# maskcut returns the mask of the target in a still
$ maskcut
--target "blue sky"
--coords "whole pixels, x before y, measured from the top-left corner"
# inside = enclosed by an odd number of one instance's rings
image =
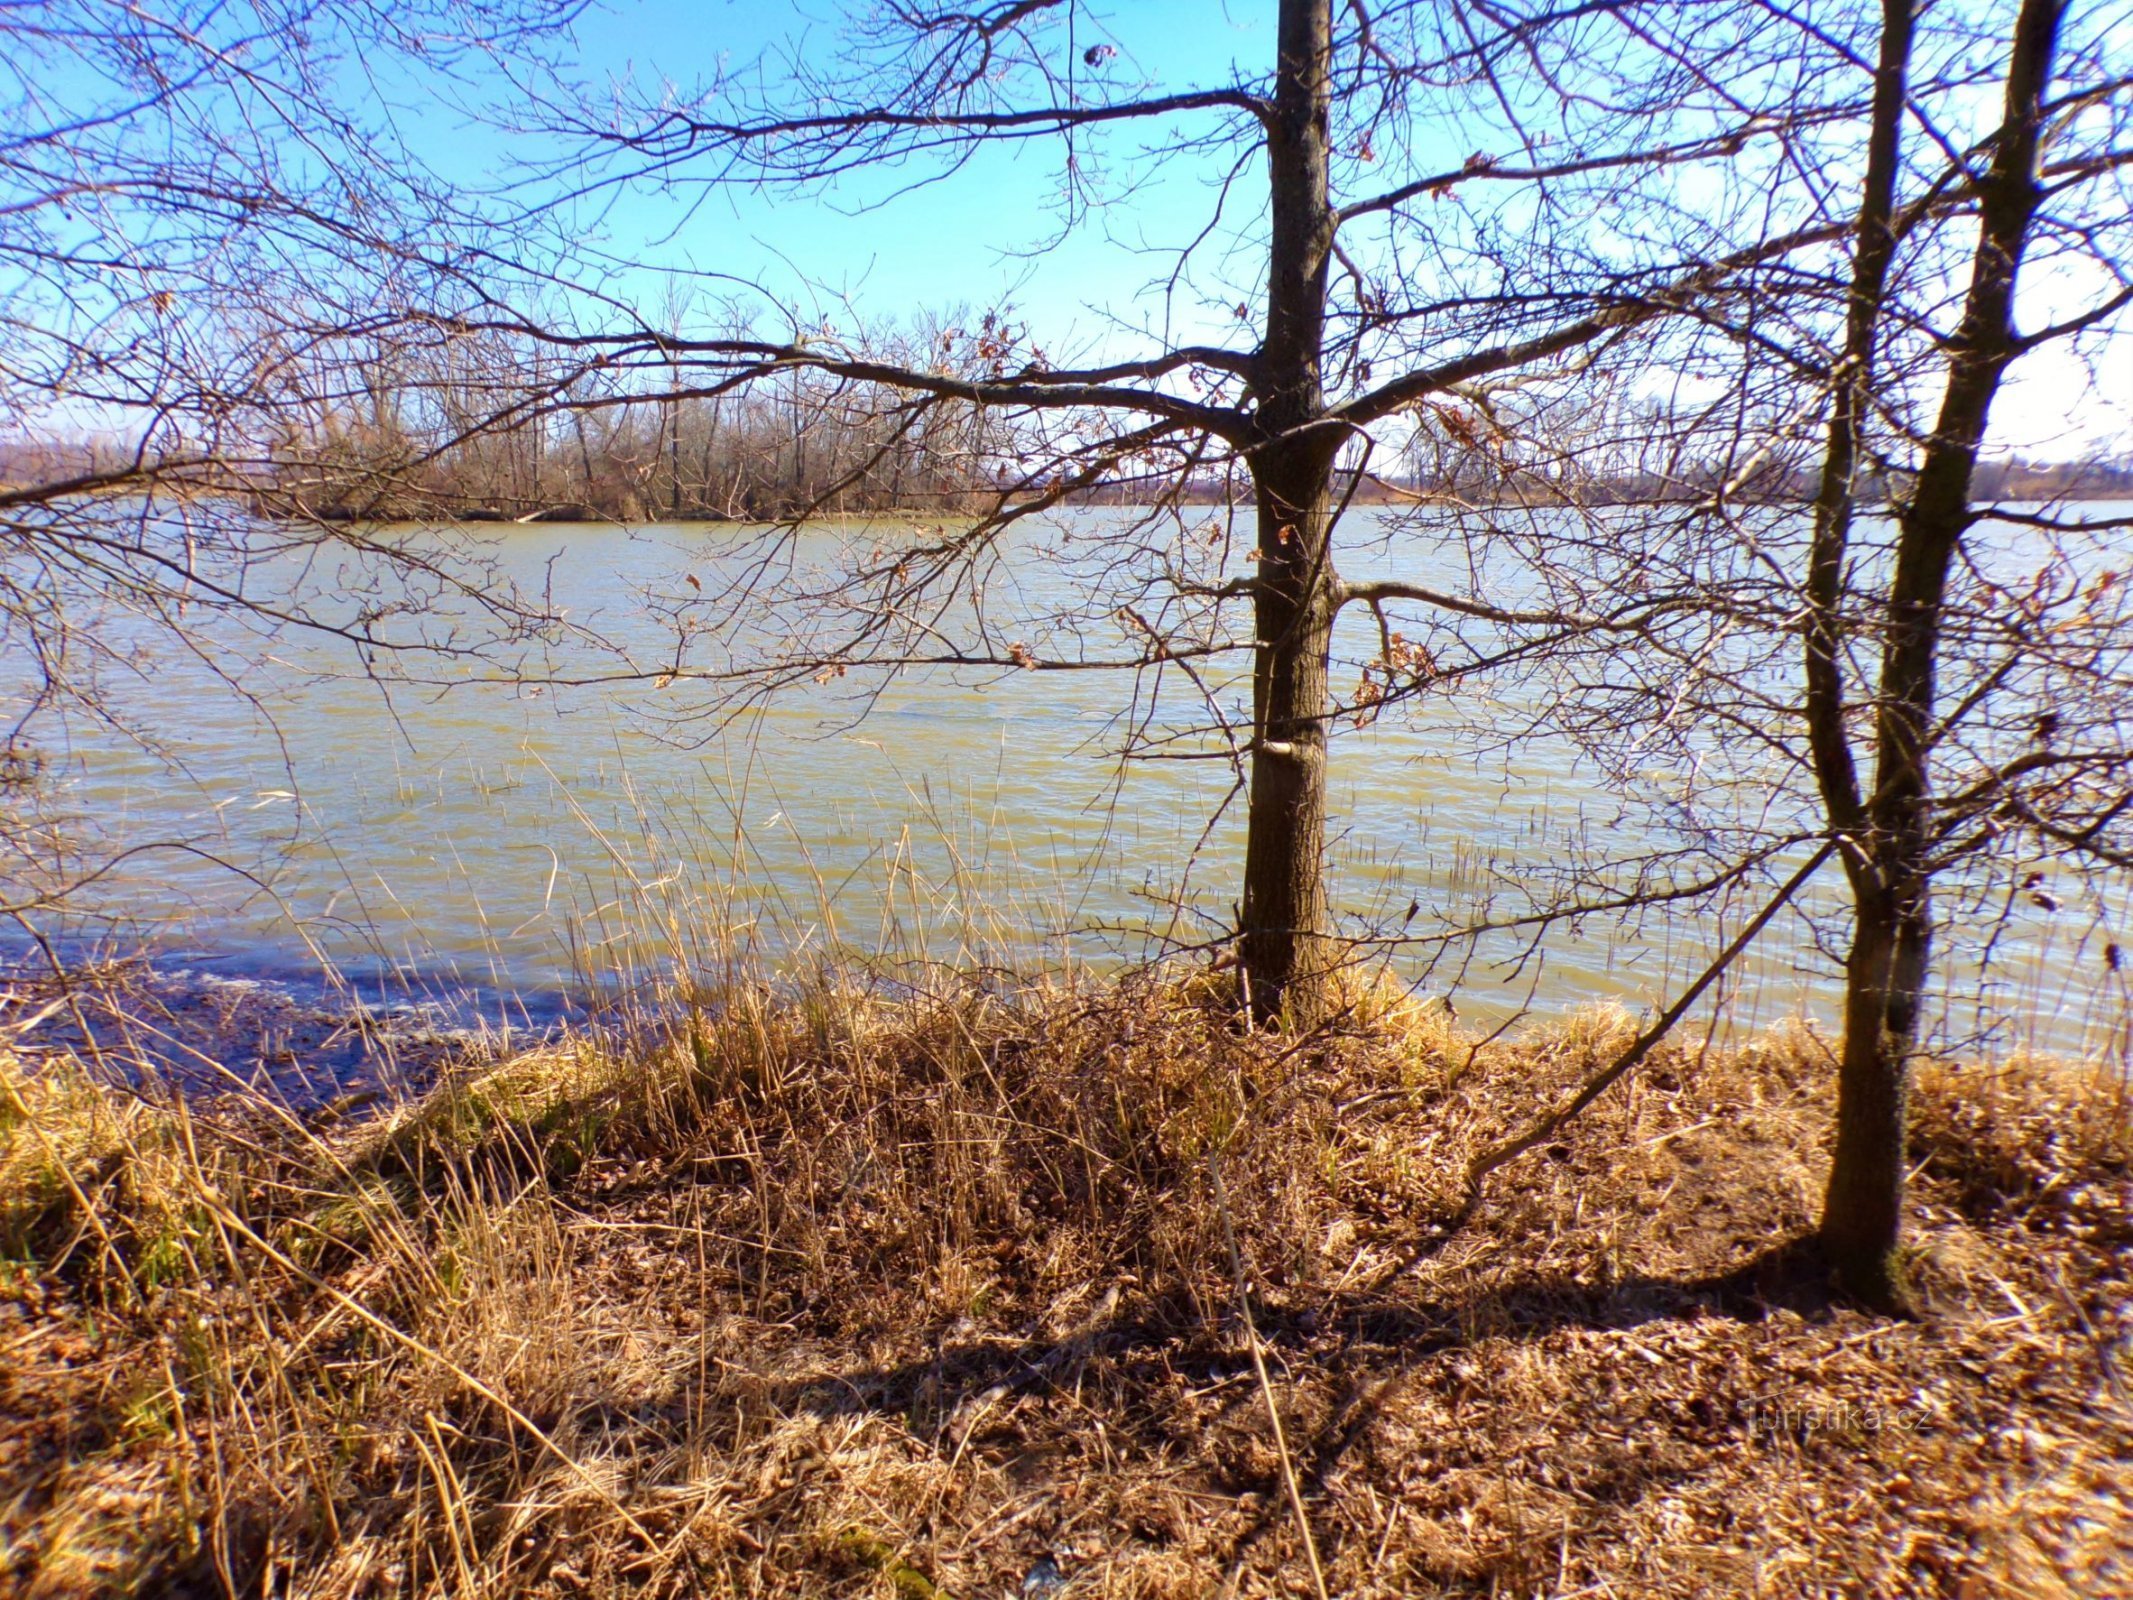
[[[1207,215],[1206,173],[1187,159],[1173,159],[1155,170],[1117,158],[1098,183],[1112,188],[1130,177],[1136,193],[1060,234],[1064,148],[1049,141],[1013,150],[986,150],[947,181],[909,188],[922,167],[844,180],[817,197],[728,191],[693,201],[635,193],[608,208],[600,229],[611,245],[673,265],[758,279],[834,314],[843,295],[868,316],[889,316],[1011,303],[1058,357],[1111,340],[1119,319],[1139,327],[1165,315],[1164,299],[1150,287],[1169,265],[1161,247],[1182,243]],[[837,23],[835,6],[765,0],[612,0],[578,27],[585,76],[627,79],[646,90],[668,80],[683,88],[724,70],[739,70],[798,34],[825,43]],[[1227,79],[1235,62],[1260,71],[1272,55],[1272,7],[1218,0],[1169,0],[1080,13],[1087,42],[1115,41],[1121,54],[1105,68],[1114,79],[1212,83]],[[1234,324],[1186,298],[1171,303],[1172,333],[1186,337],[1234,337]],[[1124,141],[1111,147],[1114,159],[1131,153]]]
[[[765,284],[804,315],[848,327],[854,311],[872,320],[1010,304],[1054,358],[1124,353],[1146,343],[1119,330],[1144,328],[1173,338],[1235,342],[1241,335],[1228,307],[1258,298],[1253,255],[1240,252],[1233,275],[1217,269],[1193,292],[1167,301],[1154,284],[1169,264],[1161,249],[1183,243],[1208,215],[1211,169],[1187,156],[1150,168],[1133,160],[1131,135],[1110,145],[1108,184],[1131,178],[1135,190],[1059,237],[1063,152],[1055,142],[982,153],[949,180],[899,193],[921,169],[863,175],[819,194],[726,191],[689,197],[632,192],[583,217],[587,231],[620,261],[727,274]],[[578,23],[576,70],[582,81],[687,86],[747,65],[803,33],[812,49],[827,44],[845,10],[829,0],[611,0]],[[1079,11],[1077,48],[1102,39],[1120,50],[1105,72],[1116,81],[1206,85],[1229,78],[1234,66],[1261,72],[1272,56],[1273,5],[1242,0],[1145,0]],[[2095,383],[2066,356],[2050,353],[2024,368],[2002,398],[1996,431],[2007,448],[2062,454],[2096,445],[2124,449],[2133,425],[2133,347],[2122,341],[2103,355]],[[460,127],[447,132],[446,169],[502,166],[509,148],[493,134]],[[2062,314],[2063,291],[2033,272],[2025,298],[2032,321]],[[1239,216],[1256,216],[1258,172],[1244,174]],[[667,293],[647,274],[634,298],[660,304]],[[606,286],[629,295],[634,274],[618,263]],[[1464,157],[1459,130],[1442,131],[1450,166]]]
[[[862,173],[825,192],[616,193],[580,204],[568,226],[600,256],[585,277],[661,322],[669,293],[659,269],[687,270],[761,284],[803,324],[907,321],[916,315],[1009,305],[1054,361],[1143,352],[1152,340],[1241,343],[1251,336],[1231,312],[1242,303],[1256,325],[1261,256],[1248,248],[1225,255],[1221,236],[1202,251],[1195,283],[1171,300],[1155,284],[1209,214],[1215,169],[1204,155],[1177,154],[1151,166],[1131,131],[1080,150],[1114,200],[1059,238],[1064,149],[1055,141],[982,151],[948,180],[898,193],[927,169]],[[843,14],[866,14],[871,0],[609,0],[579,19],[566,66],[580,84],[596,93],[620,82],[654,98],[669,81],[684,91],[724,71],[739,71],[800,33],[825,46]],[[1273,54],[1272,0],[1147,0],[1077,10],[1077,47],[1112,42],[1120,52],[1102,73],[1116,84],[1209,85],[1265,69]],[[384,80],[350,71],[350,109],[365,126],[388,114],[403,140],[444,176],[493,184],[558,145],[487,124],[405,65],[387,59],[359,63]],[[2133,340],[2103,350],[2099,385],[2053,353],[2024,366],[1996,413],[2003,445],[2045,454],[2126,446],[2133,426]],[[1402,160],[1434,171],[1457,166],[1473,148],[1500,149],[1486,129],[1425,125],[1409,147],[1364,170],[1377,181]],[[2075,297],[2046,271],[2025,280],[2024,317],[2033,324],[2067,314]],[[478,67],[456,92],[491,116],[517,108],[500,73]],[[1257,227],[1264,179],[1255,160],[1239,172],[1235,228]],[[701,289],[695,331],[714,313],[719,284]],[[758,326],[768,335],[789,331],[767,314]],[[1582,225],[1585,238],[1602,237],[1598,216]],[[392,110],[362,100],[382,91]]]

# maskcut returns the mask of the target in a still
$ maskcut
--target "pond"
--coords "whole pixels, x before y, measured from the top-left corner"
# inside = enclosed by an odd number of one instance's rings
[[[735,718],[712,718],[705,683],[660,677],[662,661],[713,671],[734,661],[704,629],[734,578],[765,554],[760,533],[727,525],[538,525],[393,537],[477,539],[500,575],[559,600],[579,634],[543,646],[532,682],[478,658],[400,663],[416,683],[354,673],[345,646],[296,632],[227,638],[221,677],[202,655],[128,621],[139,676],[115,687],[135,725],[127,735],[78,720],[48,754],[47,800],[83,831],[82,860],[128,846],[183,842],[130,857],[37,931],[65,950],[146,946],[168,967],[316,988],[325,968],[381,1001],[427,995],[451,1013],[542,1021],[676,972],[796,971],[839,957],[1021,968],[1109,964],[1216,939],[1232,913],[1242,852],[1243,810],[1212,719],[1245,715],[1238,658],[1130,672],[923,667],[888,675],[808,671]],[[1612,1000],[1638,1010],[1666,1003],[1760,901],[1748,892],[1713,920],[1653,913],[1447,943],[1444,933],[1524,910],[1571,862],[1679,844],[1665,806],[1626,805],[1573,742],[1532,724],[1555,690],[1544,677],[1503,675],[1423,697],[1360,728],[1343,723],[1332,750],[1333,879],[1344,928],[1396,939],[1370,948],[1394,971],[1482,1026]],[[2125,920],[2106,892],[2068,880],[2057,895],[1979,903],[1996,936],[1952,939],[1936,1021],[1941,1037],[2086,1055],[2123,1048],[2126,989],[2101,956]],[[1146,620],[1084,603],[1088,581],[1116,552],[1126,513],[1080,510],[1018,533],[984,576],[999,647],[1046,661],[1131,655]],[[1833,1013],[1835,965],[1807,918],[1786,913],[1710,1015],[1731,1029]],[[928,540],[923,527],[827,525],[781,547],[788,590],[854,551]],[[1401,573],[1446,558],[1427,529],[1358,508],[1359,572]],[[1366,609],[1348,610],[1335,683],[1346,690],[1381,643]],[[285,575],[332,598],[335,570],[312,562]],[[936,624],[952,632],[971,617],[968,586]],[[751,630],[751,648],[786,641],[774,620]],[[1117,760],[1136,733],[1148,754],[1196,759]]]

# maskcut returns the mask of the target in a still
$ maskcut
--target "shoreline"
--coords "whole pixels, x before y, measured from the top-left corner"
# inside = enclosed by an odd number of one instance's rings
[[[641,975],[602,990],[581,985],[516,987],[466,979],[442,957],[430,969],[343,966],[335,969],[250,946],[57,951],[69,965],[56,979],[42,953],[0,941],[0,1036],[33,1060],[75,1054],[124,1062],[131,1082],[157,1083],[186,1095],[263,1094],[300,1113],[332,1102],[420,1097],[452,1069],[574,1041],[626,1042],[702,1005],[680,999],[672,975]],[[773,960],[747,981],[750,988],[789,1004],[828,982],[852,984],[891,1002],[980,981],[977,976],[929,959],[872,960],[847,951],[840,967],[787,970]],[[1621,1011],[1629,997],[1528,1000],[1516,1015],[1499,1017],[1482,996],[1432,994],[1361,962],[1356,980],[1491,1035],[1498,1024],[1529,1031],[1571,1026],[1594,1006]],[[1009,994],[1045,987],[1133,985],[1161,973],[1197,973],[1191,983],[1224,982],[1200,964],[1120,957],[1117,961],[984,969],[987,992]],[[2035,1042],[2035,1018],[2000,1014],[1985,1032],[1925,1041],[1919,1059],[1948,1063],[1980,1057],[2063,1060],[2069,1071],[2116,1071],[2111,1055],[2075,1055]],[[1714,1030],[1700,1010],[1676,1028],[1718,1049],[1733,1049],[1776,1028],[1835,1026],[1835,1010],[1766,1005],[1744,989],[1730,994]],[[1647,994],[1636,1012],[1648,1020],[1655,1003]],[[682,987],[701,994],[701,979],[683,979]]]
[[[912,507],[816,512],[799,517],[696,513],[683,516],[663,516],[646,508],[642,514],[618,518],[586,506],[568,505],[516,514],[486,507],[426,516],[377,516],[352,511],[258,512],[267,522],[311,521],[330,526],[369,525],[384,528],[483,526],[643,527],[684,526],[753,528],[858,523],[960,523],[977,519],[971,510]],[[1349,503],[1355,508],[1405,510],[1442,507],[1472,510],[1608,509],[1635,506],[1685,506],[1700,503],[1694,494],[1657,498],[1601,494],[1579,497],[1541,495],[1470,499],[1453,490],[1389,488],[1356,494]],[[2092,489],[2070,490],[2054,494],[1981,496],[1980,506],[2115,505],[2133,502],[2133,485],[2113,484]],[[1060,511],[1149,511],[1149,504],[1102,500],[1062,502]],[[1183,510],[1217,510],[1236,503],[1217,494],[1187,494],[1174,503]],[[1752,495],[1737,495],[1739,504],[1806,508],[1791,498],[1760,500]]]
[[[80,1058],[104,1065],[128,1084],[163,1087],[195,1100],[231,1094],[263,1096],[298,1113],[357,1098],[372,1102],[423,1093],[454,1063],[538,1048],[589,1017],[586,1005],[566,995],[523,995],[457,984],[446,987],[327,975],[315,969],[279,968],[243,954],[143,953],[76,966],[56,978],[41,964],[0,973],[0,1024],[11,1024],[8,1047],[29,1059]]]

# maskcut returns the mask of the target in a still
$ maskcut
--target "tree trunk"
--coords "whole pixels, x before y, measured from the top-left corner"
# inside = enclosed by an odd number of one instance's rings
[[[1864,834],[1865,810],[1852,753],[1843,679],[1844,593],[1862,429],[1871,410],[1874,364],[1896,239],[1892,224],[1908,86],[1914,0],[1883,0],[1883,29],[1872,104],[1867,164],[1854,240],[1844,346],[1831,376],[1830,418],[1818,492],[1806,590],[1804,707],[1810,752],[1829,828],[1851,840],[1842,857],[1856,897],[1872,893],[1872,870],[1858,842]]]
[[[1854,902],[1855,930],[1847,963],[1843,1054],[1839,1067],[1837,1147],[1820,1230],[1823,1251],[1862,1300],[1894,1308],[1910,1303],[1896,1251],[1901,1225],[1909,1031],[1891,1026],[1900,915],[1882,883],[1853,755],[1842,672],[1845,580],[1862,430],[1872,406],[1872,380],[1887,282],[1896,244],[1892,223],[1914,26],[1911,0],[1885,0],[1861,205],[1854,240],[1844,346],[1831,377],[1831,411],[1814,521],[1806,594],[1804,703],[1809,747],[1829,828],[1843,841],[1842,856]]]
[[[1265,335],[1255,371],[1257,437],[1248,457],[1256,488],[1258,570],[1255,603],[1254,730],[1239,955],[1245,999],[1258,1019],[1309,1026],[1328,1009],[1333,962],[1324,868],[1326,745],[1331,639],[1339,586],[1330,555],[1331,482],[1340,433],[1326,426],[1322,366],[1327,279],[1335,228],[1328,187],[1332,49],[1331,0],[1283,0],[1279,16],[1276,85],[1267,138],[1271,229]]]
[[[1930,766],[1943,609],[1950,565],[1970,522],[1970,482],[2000,381],[2019,347],[2012,320],[2015,283],[2040,195],[2037,167],[2043,112],[2065,0],[2024,0],[2016,22],[2003,114],[1990,169],[1980,187],[1980,230],[1963,318],[1950,345],[1948,384],[1911,501],[1900,513],[1876,718],[1875,784],[1866,806],[1864,847],[1872,886],[1860,898],[1853,950],[1847,964],[1847,1005],[1839,1084],[1837,1137],[1821,1229],[1823,1247],[1845,1289],[1871,1304],[1895,1311],[1911,1308],[1901,1251],[1908,1075],[1930,955],[1929,879],[1933,824]]]
[[[668,430],[667,449],[669,477],[668,511],[670,519],[678,521],[682,517],[683,499],[681,461],[682,402],[678,399],[670,398],[666,409]],[[679,388],[678,375],[670,378],[670,388]]]
[[[1922,885],[1906,906],[1881,893],[1861,898],[1847,964],[1844,1030],[1839,1072],[1836,1140],[1820,1228],[1821,1248],[1846,1291],[1868,1305],[1896,1313],[1915,1305],[1901,1250],[1908,1125],[1909,1070],[1928,965],[1930,923]]]
[[[1330,652],[1335,606],[1327,555],[1330,467],[1306,461],[1287,479],[1263,470],[1258,483],[1260,578],[1255,607],[1257,648],[1254,678],[1255,745],[1251,763],[1240,960],[1248,1003],[1262,1023],[1287,1015],[1295,1025],[1308,1026],[1325,1014],[1334,964],[1324,862]]]

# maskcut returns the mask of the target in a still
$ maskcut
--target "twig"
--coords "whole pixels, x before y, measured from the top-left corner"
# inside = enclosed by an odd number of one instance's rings
[[[1209,1149],[1208,1165],[1220,1223],[1231,1260],[1238,1307],[1258,1383],[1268,1413],[1285,1490],[1312,1574],[1317,1600],[1330,1600],[1325,1577],[1305,1507],[1250,1307],[1242,1255],[1234,1231],[1220,1168],[1220,1145]]]
[[[1457,1220],[1462,1223],[1477,1207],[1484,1182],[1491,1173],[1548,1139],[1645,1058],[1712,983],[1722,976],[1790,899],[1834,853],[1838,841],[1830,840],[1803,864],[1692,985],[1609,1066],[1586,1081],[1575,1096],[1522,1135],[1486,1149],[1469,1164],[1465,1182],[1465,1196]]]

